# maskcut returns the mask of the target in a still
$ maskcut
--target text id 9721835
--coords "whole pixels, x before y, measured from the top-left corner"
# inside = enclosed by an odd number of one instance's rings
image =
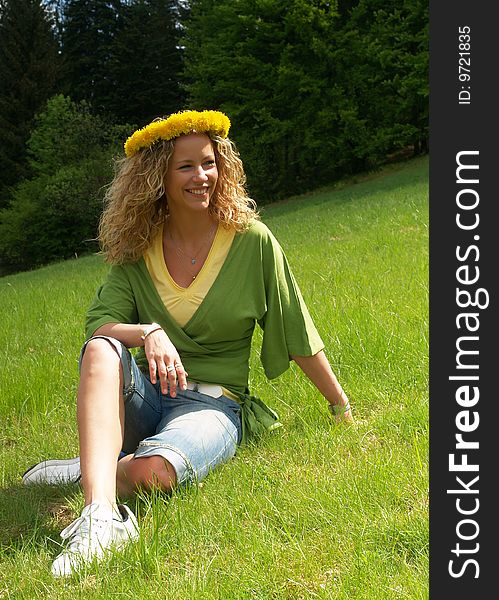
[[[471,105],[471,26],[460,26],[458,29],[458,75],[459,85],[458,100],[460,105]]]

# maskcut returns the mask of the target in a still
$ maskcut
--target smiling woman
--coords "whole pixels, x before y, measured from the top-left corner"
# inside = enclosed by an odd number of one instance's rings
[[[112,266],[87,313],[86,328],[87,340],[81,352],[77,412],[80,448],[80,461],[44,461],[24,474],[25,483],[75,480],[81,476],[86,505],[80,518],[62,532],[68,546],[55,560],[51,571],[57,576],[68,575],[113,546],[120,546],[138,536],[136,518],[125,505],[117,504],[116,497],[158,487],[167,492],[177,486],[196,482],[234,455],[239,444],[279,425],[276,413],[248,391],[249,361],[253,333],[257,322],[263,330],[261,358],[268,379],[280,376],[294,359],[329,402],[333,414],[337,420],[352,421],[350,405],[325,356],[322,344],[280,245],[267,227],[258,220],[254,202],[246,195],[243,166],[235,148],[220,125],[229,122],[226,116],[216,111],[187,111],[140,130],[126,142],[126,158],[122,160],[107,194],[107,205],[100,222],[100,241],[104,255]],[[133,357],[128,348],[132,347],[140,349]]]

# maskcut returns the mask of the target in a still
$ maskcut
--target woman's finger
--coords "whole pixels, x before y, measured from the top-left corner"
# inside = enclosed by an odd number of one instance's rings
[[[163,361],[158,361],[158,369],[160,381],[160,385],[162,394],[166,395],[168,392],[168,368]]]
[[[156,384],[156,380],[157,368],[156,361],[152,358],[148,358],[149,370],[150,380],[152,384]]]
[[[178,386],[179,384],[181,390],[185,390],[187,387],[187,374],[180,360],[177,360],[174,364],[178,381]]]
[[[174,364],[168,364],[166,367],[168,379],[169,388],[169,392],[171,397],[176,397],[177,378],[176,371]]]

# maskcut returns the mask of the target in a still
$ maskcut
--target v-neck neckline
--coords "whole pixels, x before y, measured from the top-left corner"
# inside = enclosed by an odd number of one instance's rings
[[[221,225],[218,223],[215,234],[206,258],[200,270],[195,277],[187,287],[184,287],[177,283],[169,271],[166,261],[163,242],[164,231],[165,223],[163,226],[161,238],[162,260],[161,265],[164,272],[172,285],[180,291],[181,293],[188,292],[192,293],[196,287],[199,287],[200,283],[205,275],[213,259],[213,254],[215,246],[219,239],[219,234]]]
[[[181,327],[167,309],[160,295],[145,263],[144,257],[141,258],[142,263],[150,284],[153,289],[157,299],[164,312],[174,326],[184,333],[197,319],[199,314],[206,311],[206,304],[210,302],[211,297],[213,293],[213,289],[217,287],[220,279],[227,269],[232,259],[235,249],[241,238],[240,234],[236,231],[229,250],[225,259],[215,279],[201,302],[187,322]],[[183,290],[187,290],[192,287],[182,288],[176,284],[169,273],[165,263],[165,268],[168,273],[168,275],[179,289]]]

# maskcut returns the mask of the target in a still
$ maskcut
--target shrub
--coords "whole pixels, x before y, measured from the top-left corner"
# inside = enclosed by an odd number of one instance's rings
[[[49,100],[45,109],[37,118],[36,125],[27,144],[30,165],[35,177],[18,184],[12,192],[9,206],[0,212],[0,271],[7,272],[32,268],[52,261],[65,259],[98,248],[95,240],[98,221],[102,208],[103,186],[112,179],[111,156],[133,128],[127,125],[117,126],[109,124],[101,117],[92,114],[86,102],[75,103],[68,97],[57,95]]]
[[[102,207],[102,188],[111,179],[111,168],[109,158],[104,151],[78,164],[62,167],[52,176],[44,175],[32,180],[23,182],[14,191],[10,207],[1,213],[0,232],[0,255],[5,271],[23,270],[97,249],[95,238],[98,220]]]

